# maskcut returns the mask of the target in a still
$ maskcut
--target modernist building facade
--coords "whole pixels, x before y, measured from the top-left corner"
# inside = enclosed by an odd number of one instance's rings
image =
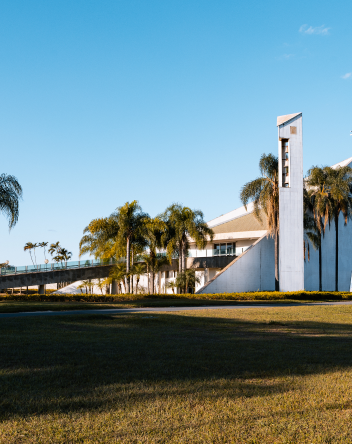
[[[241,207],[208,222],[215,234],[213,242],[209,242],[205,250],[199,252],[191,242],[190,256],[188,266],[193,267],[202,282],[196,288],[197,293],[212,293],[258,291],[275,291],[275,257],[274,240],[267,233],[265,218],[260,223],[254,216],[252,203],[247,208]],[[319,290],[319,261],[318,252],[310,244],[310,257],[304,256],[303,241],[304,237],[303,224],[303,155],[302,132],[302,113],[278,117],[279,190],[280,196],[279,278],[281,291],[308,290]],[[352,220],[345,225],[342,214],[339,220],[339,291],[350,291],[352,275]],[[333,222],[327,229],[322,241],[322,286],[324,291],[333,291],[335,287],[335,227]],[[162,272],[158,277],[161,291],[167,290],[164,285],[175,276],[171,272]],[[348,165],[352,167],[352,156],[343,161],[333,165],[333,169]],[[226,259],[216,263],[215,258]]]

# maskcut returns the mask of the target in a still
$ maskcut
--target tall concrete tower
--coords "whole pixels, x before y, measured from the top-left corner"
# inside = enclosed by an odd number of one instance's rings
[[[280,291],[295,291],[304,289],[304,268],[303,245],[303,154],[302,131],[302,113],[278,116],[277,121],[279,145],[279,222],[280,226],[279,237],[279,281]]]

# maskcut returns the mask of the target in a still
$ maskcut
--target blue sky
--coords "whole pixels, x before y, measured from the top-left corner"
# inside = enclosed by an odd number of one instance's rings
[[[30,1],[4,0],[0,6],[0,62],[1,66],[0,115],[1,172],[15,175],[23,186],[24,198],[20,207],[20,220],[9,234],[6,219],[0,216],[0,262],[7,260],[16,265],[29,264],[29,254],[22,251],[25,242],[60,241],[78,260],[78,245],[83,229],[93,218],[107,216],[118,206],[135,199],[154,217],[174,201],[197,209],[201,209],[208,220],[240,206],[239,192],[242,185],[257,176],[259,158],[262,153],[277,152],[276,115],[303,112],[304,130],[304,171],[314,164],[333,164],[352,155],[351,119],[352,61],[351,53],[352,31],[351,23],[352,3],[348,1],[333,2],[309,1],[272,1],[268,2],[223,0],[104,1],[76,0]]]

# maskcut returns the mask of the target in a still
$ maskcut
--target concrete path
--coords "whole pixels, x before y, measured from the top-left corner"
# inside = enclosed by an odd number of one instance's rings
[[[22,317],[49,316],[76,315],[99,314],[104,314],[108,315],[117,314],[134,313],[157,312],[168,312],[187,311],[202,310],[237,309],[260,308],[281,308],[303,306],[313,306],[336,305],[352,305],[352,301],[343,301],[341,302],[328,302],[306,303],[291,303],[287,304],[283,303],[279,304],[275,304],[231,305],[210,306],[184,307],[150,307],[140,308],[104,309],[57,311],[24,312],[14,313],[0,313],[0,319]]]

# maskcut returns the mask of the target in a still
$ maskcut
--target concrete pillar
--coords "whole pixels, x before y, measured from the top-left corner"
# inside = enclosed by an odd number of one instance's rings
[[[113,280],[111,286],[111,294],[118,294],[118,289],[117,280]]]
[[[38,288],[38,293],[41,294],[45,294],[45,285],[39,285]]]

